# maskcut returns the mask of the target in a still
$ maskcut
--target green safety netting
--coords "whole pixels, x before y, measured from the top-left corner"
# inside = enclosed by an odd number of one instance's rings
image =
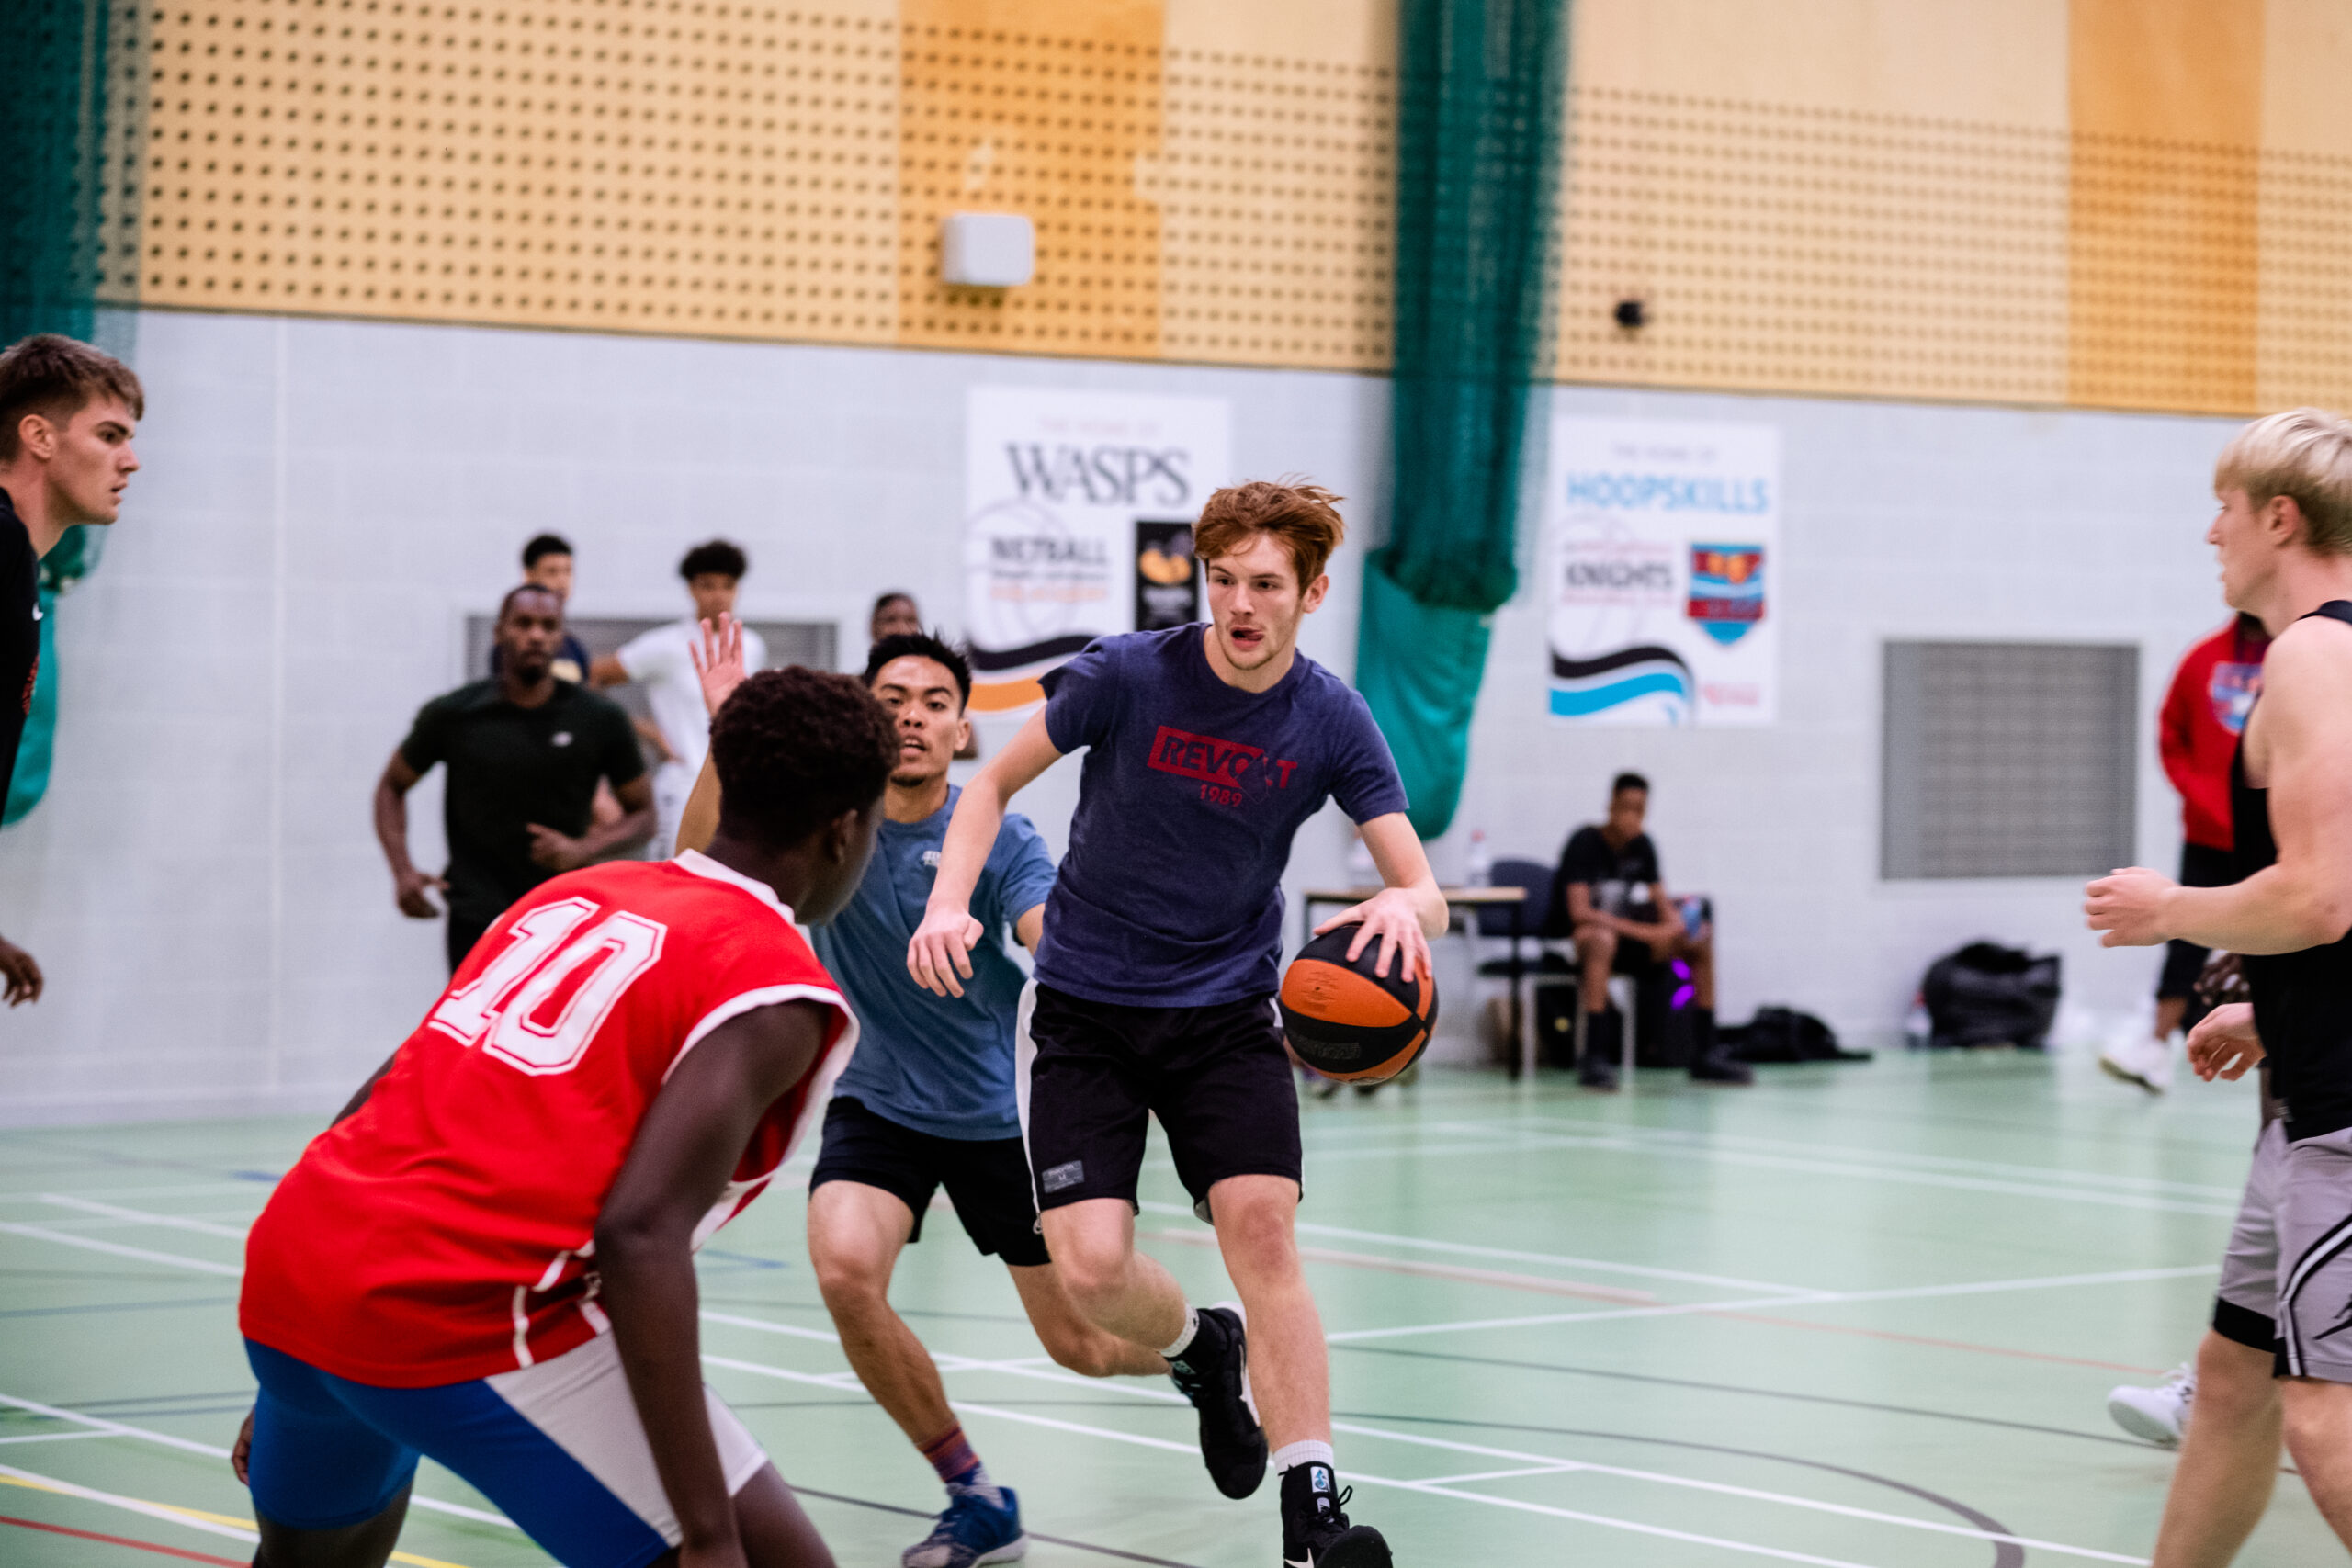
[[[1366,565],[1357,681],[1396,754],[1411,803],[1411,822],[1425,838],[1442,832],[1453,818],[1466,762],[1468,728],[1485,663],[1491,613],[1516,591],[1522,453],[1532,389],[1548,377],[1549,318],[1566,70],[1566,6],[1563,0],[1402,0],[1389,538]]]
[[[130,134],[139,99],[134,42],[137,9],[97,0],[0,0],[0,99],[8,106],[0,121],[0,346],[44,330],[96,341],[127,359],[130,317],[118,311],[101,321],[97,302],[107,266],[106,184],[110,175],[127,183],[117,210],[128,209]],[[59,671],[55,644],[57,595],[94,567],[100,552],[96,530],[76,527],[44,558],[41,586],[41,660],[29,718],[6,799],[0,806],[0,825],[17,821],[38,803],[47,784],[54,741]]]

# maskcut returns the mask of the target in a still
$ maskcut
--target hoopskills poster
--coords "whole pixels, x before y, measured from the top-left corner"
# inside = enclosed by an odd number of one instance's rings
[[[1185,624],[1202,616],[1199,573],[1191,550],[1190,526],[1211,490],[1228,482],[1230,409],[1226,400],[1025,388],[978,387],[967,391],[965,559],[974,710],[1004,713],[1042,700],[1038,678],[1102,635]]]
[[[1776,717],[1778,599],[1781,582],[1779,432],[1775,426],[1593,419],[1562,414],[1553,423],[1544,508],[1549,712],[1560,722],[1626,726],[1765,725]]]

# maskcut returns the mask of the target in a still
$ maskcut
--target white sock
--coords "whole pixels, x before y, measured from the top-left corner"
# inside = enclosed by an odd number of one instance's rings
[[[1181,1355],[1193,1340],[1198,1327],[1198,1314],[1191,1304],[1186,1303],[1183,1326],[1175,1339],[1159,1350],[1163,1357],[1172,1359]]]
[[[1271,1464],[1278,1476],[1297,1466],[1311,1462],[1319,1462],[1328,1468],[1337,1470],[1331,1443],[1318,1440],[1303,1440],[1283,1446],[1271,1456]]]

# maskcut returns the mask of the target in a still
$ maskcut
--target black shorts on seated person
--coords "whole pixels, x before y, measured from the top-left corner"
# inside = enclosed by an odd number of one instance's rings
[[[1027,1085],[1025,1122],[1041,1208],[1050,1209],[1090,1199],[1115,1198],[1136,1206],[1148,1118],[1159,1119],[1181,1180],[1201,1219],[1209,1220],[1210,1188],[1228,1177],[1262,1174],[1301,1181],[1303,1167],[1295,1082],[1271,995],[1197,1007],[1126,1006],[1083,999],[1039,983],[1021,1063]]]
[[[914,1220],[908,1243],[918,1243],[933,1194],[944,1185],[964,1229],[980,1253],[997,1256],[1010,1267],[1030,1267],[1046,1264],[1050,1258],[1040,1231],[1026,1159],[1020,1138],[956,1140],[922,1133],[883,1117],[852,1096],[837,1096],[828,1105],[819,1157],[810,1179],[810,1191],[830,1181],[847,1180],[886,1190],[906,1204]]]

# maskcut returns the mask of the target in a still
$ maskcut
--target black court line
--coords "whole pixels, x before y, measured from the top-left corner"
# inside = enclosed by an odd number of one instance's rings
[[[1614,1370],[1449,1353],[1403,1349],[1344,1342],[1331,1348],[1340,1350],[1517,1370],[1537,1371],[1898,1414],[2075,1438],[2148,1450],[2157,1446],[2127,1438],[1991,1417],[1840,1397],[1628,1372]]]
[[[1780,1453],[1641,1435],[1502,1422],[1374,1413],[1333,1412],[1340,1419],[1410,1423],[1531,1433],[1645,1444],[1736,1456],[1794,1465],[1856,1479],[1909,1495],[1952,1513],[1977,1529],[2003,1537],[2016,1533],[1983,1511],[1920,1486],[1849,1467]],[[2013,1540],[1995,1540],[1994,1568],[2024,1568],[2025,1549]]]
[[[1175,1561],[1046,1534],[1034,1530],[1027,1530],[1030,1539],[1110,1558],[1152,1565],[1156,1568],[1196,1568]],[[796,1494],[928,1521],[937,1517],[918,1509],[904,1507],[793,1484],[791,1488]]]
[[[236,1305],[237,1298],[208,1298],[177,1299],[139,1303],[111,1303],[83,1305],[9,1309],[0,1310],[0,1319],[106,1313],[133,1312],[187,1307]]]

